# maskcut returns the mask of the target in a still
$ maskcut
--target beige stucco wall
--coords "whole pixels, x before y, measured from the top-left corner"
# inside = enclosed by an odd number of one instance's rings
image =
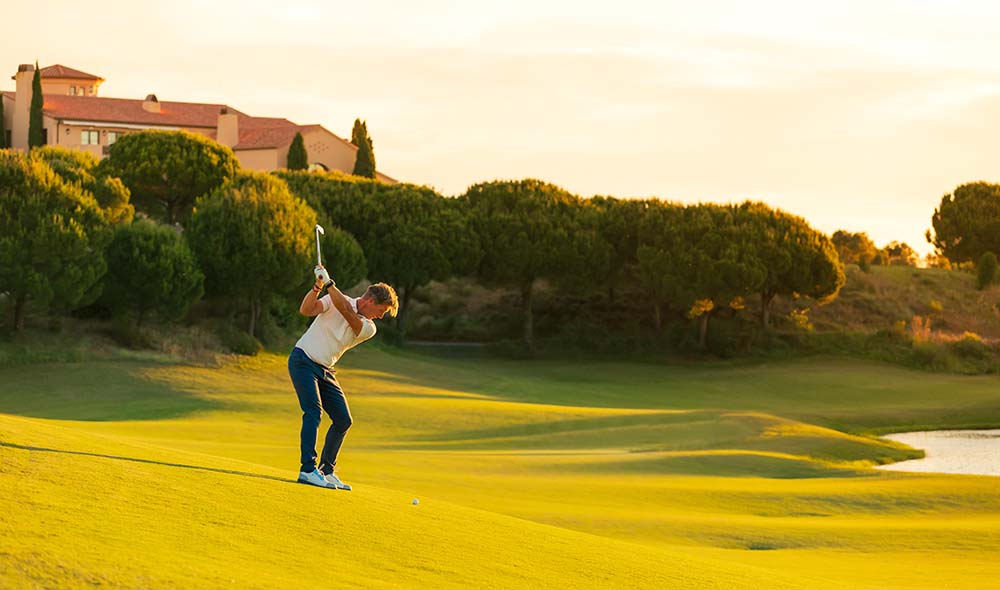
[[[108,145],[108,132],[116,132],[123,135],[137,130],[118,127],[111,124],[107,126],[91,125],[67,125],[63,123],[59,123],[57,135],[58,139],[53,139],[50,132],[50,144],[59,145],[64,147],[88,151],[100,157],[104,157],[104,150]],[[95,144],[81,145],[81,136],[83,130],[96,130],[99,134],[99,144]],[[51,120],[47,116],[45,120]]]
[[[269,149],[239,150],[234,152],[242,168],[251,170],[262,171],[272,171],[285,166],[284,159],[287,155],[287,148],[279,166],[279,149],[270,148]]]
[[[26,150],[28,146],[28,137],[30,102],[32,94],[32,88],[31,83],[33,71],[18,71],[15,75],[15,89],[16,97],[14,106],[11,126],[12,132],[12,147],[19,149]]]
[[[50,94],[69,95],[70,88],[74,86],[77,87],[77,95],[81,95],[79,90],[83,88],[87,90],[82,95],[88,96],[98,96],[98,89],[101,82],[94,80],[71,79],[51,78],[42,78],[41,82],[43,95]],[[92,88],[94,93],[89,93]]]
[[[321,129],[310,129],[303,133],[303,138],[310,164],[323,164],[329,170],[338,170],[350,174],[354,168],[356,157],[356,150],[325,130]],[[285,156],[280,163],[283,168],[286,164],[287,152],[287,146],[284,150]]]

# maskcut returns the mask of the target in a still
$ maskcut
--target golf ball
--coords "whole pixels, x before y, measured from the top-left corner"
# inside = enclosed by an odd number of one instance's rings
[[[419,500],[415,498],[412,500],[412,504],[414,505],[418,505],[419,504]]]

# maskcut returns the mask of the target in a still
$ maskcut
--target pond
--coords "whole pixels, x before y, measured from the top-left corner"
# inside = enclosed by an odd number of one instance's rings
[[[910,432],[887,435],[883,437],[925,451],[926,457],[922,459],[911,460],[877,467],[882,470],[967,474],[1000,476],[1000,429],[994,430],[966,430]]]

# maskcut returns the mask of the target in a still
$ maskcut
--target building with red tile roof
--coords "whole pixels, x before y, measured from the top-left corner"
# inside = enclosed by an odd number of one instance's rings
[[[243,168],[268,171],[286,167],[288,149],[297,132],[302,134],[311,167],[351,173],[356,159],[357,147],[319,125],[299,125],[285,118],[253,117],[224,104],[215,104],[163,101],[151,93],[143,99],[98,97],[98,90],[103,78],[58,64],[40,69],[43,99],[43,129],[46,143],[84,150],[103,157],[118,138],[127,133],[148,129],[183,130],[204,135],[232,148]],[[9,146],[26,150],[29,106],[31,102],[33,65],[21,65],[14,77],[16,90],[2,92],[4,111],[3,131],[7,134]],[[397,182],[390,177],[377,173],[382,181]]]

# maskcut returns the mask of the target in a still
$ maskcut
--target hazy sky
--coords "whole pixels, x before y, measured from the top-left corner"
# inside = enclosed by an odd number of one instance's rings
[[[863,1],[714,2],[509,0],[497,4],[446,0],[341,2],[172,0],[79,2],[72,1],[21,2],[4,8],[6,27],[0,42],[1,67],[13,74],[19,63],[63,64],[105,77],[102,96],[139,98],[154,92],[163,100],[226,103],[252,115],[286,117],[301,124],[318,123],[347,138],[355,116],[367,119],[380,170],[401,180],[434,186],[445,194],[459,194],[471,183],[498,178],[542,177],[581,195],[655,196],[683,202],[759,199],[801,215],[822,230],[866,231],[880,244],[899,238],[923,253],[930,250],[922,235],[941,196],[968,180],[1000,181],[1000,6],[985,2]],[[0,87],[12,91],[14,83],[4,75]]]

